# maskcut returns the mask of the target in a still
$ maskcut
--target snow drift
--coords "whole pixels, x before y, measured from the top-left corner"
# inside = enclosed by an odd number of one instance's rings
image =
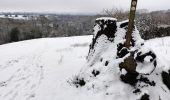
[[[170,100],[170,69],[164,66],[159,66],[162,64],[158,64],[157,57],[151,48],[145,45],[145,41],[141,38],[137,29],[135,26],[132,34],[131,45],[130,50],[124,46],[128,23],[128,21],[119,22],[114,18],[98,18],[95,23],[92,42],[90,45],[89,52],[87,59],[87,62],[78,75],[68,82],[77,88],[82,88],[85,90],[92,91],[95,93],[101,93],[106,96],[112,97],[112,100]],[[132,54],[136,63],[135,65],[136,67],[134,73],[129,72],[129,70],[122,67],[128,56],[130,56],[130,52]]]

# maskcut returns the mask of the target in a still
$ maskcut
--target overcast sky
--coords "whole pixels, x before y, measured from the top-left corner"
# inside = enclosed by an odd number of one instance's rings
[[[128,10],[130,5],[130,1],[132,0],[0,0],[0,12],[10,11],[14,12],[19,11],[27,12],[31,11],[36,12],[47,12],[66,13],[98,13],[102,11],[105,7],[107,9],[115,7],[122,8]],[[153,10],[161,10],[170,9],[170,0],[138,0],[138,9],[148,9],[152,11]]]

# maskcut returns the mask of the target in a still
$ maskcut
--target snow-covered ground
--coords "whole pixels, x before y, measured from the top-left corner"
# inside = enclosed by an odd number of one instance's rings
[[[79,72],[86,62],[86,57],[88,53],[89,48],[89,44],[91,43],[92,36],[79,36],[77,37],[55,38],[48,38],[31,40],[13,43],[2,45],[0,45],[0,100],[105,100],[103,99],[109,100],[113,100],[112,96],[108,95],[106,96],[99,92],[93,91],[85,91],[81,88],[76,88],[70,85],[67,81],[72,78]],[[157,55],[158,60],[158,64],[163,64],[168,67],[170,66],[170,37],[163,38],[153,39],[146,42],[145,45],[150,46]],[[113,91],[116,91],[117,87],[115,87]],[[114,94],[118,96],[118,94]]]

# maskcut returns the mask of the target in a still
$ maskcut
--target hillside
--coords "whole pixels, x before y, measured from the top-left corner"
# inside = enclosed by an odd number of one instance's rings
[[[112,96],[108,95],[109,96],[103,96],[102,92],[90,91],[86,91],[83,89],[78,89],[71,86],[67,81],[76,75],[86,62],[86,58],[91,40],[92,36],[82,36],[80,37],[58,38],[52,38],[32,40],[2,45],[0,47],[0,88],[0,100],[102,100],[104,99],[111,100]],[[145,42],[146,45],[152,48],[157,55],[158,61],[160,65],[158,66],[163,66],[170,67],[169,61],[170,53],[170,37],[163,38],[153,39]],[[117,96],[120,94],[112,94]],[[113,88],[117,90],[117,87]]]

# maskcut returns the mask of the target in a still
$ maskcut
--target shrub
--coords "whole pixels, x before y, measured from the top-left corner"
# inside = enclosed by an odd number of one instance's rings
[[[10,38],[11,42],[15,42],[19,41],[19,36],[20,32],[18,28],[16,27],[15,27],[11,29],[10,34]]]

